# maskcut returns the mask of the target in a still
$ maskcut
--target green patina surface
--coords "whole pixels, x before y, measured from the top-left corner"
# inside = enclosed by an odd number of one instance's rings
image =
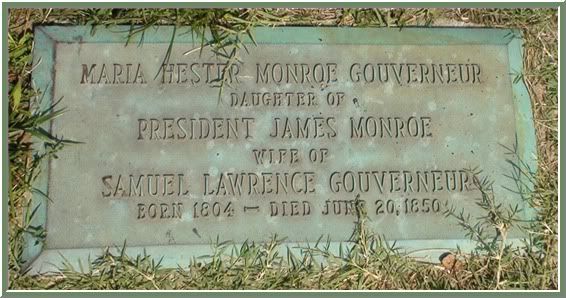
[[[329,148],[329,161],[322,165],[303,163],[292,168],[320,173],[316,194],[306,197],[318,215],[326,199],[353,200],[356,193],[331,194],[328,190],[328,175],[335,171],[460,169],[478,167],[495,182],[494,194],[504,202],[524,206],[523,217],[531,218],[533,213],[518,194],[517,183],[530,186],[532,182],[517,173],[509,161],[536,171],[536,146],[531,107],[527,91],[520,77],[522,66],[522,41],[518,30],[445,28],[441,29],[256,28],[253,35],[255,42],[244,36],[249,52],[241,51],[243,84],[235,87],[224,86],[222,102],[229,102],[231,92],[253,91],[274,92],[315,90],[320,102],[318,107],[289,109],[260,108],[255,112],[250,108],[235,109],[218,104],[218,88],[169,85],[165,88],[153,78],[173,41],[169,62],[224,61],[205,48],[201,57],[196,49],[202,41],[187,28],[161,27],[149,30],[128,40],[129,27],[92,28],[88,27],[37,27],[35,37],[33,82],[45,95],[39,107],[45,109],[58,99],[70,112],[58,118],[48,128],[51,132],[84,143],[64,149],[57,160],[46,161],[35,187],[50,197],[34,195],[34,205],[40,205],[33,224],[45,226],[48,235],[44,242],[28,237],[24,257],[36,272],[53,271],[63,256],[73,262],[97,254],[105,246],[120,246],[126,240],[133,254],[145,251],[155,257],[165,256],[162,264],[173,267],[195,256],[209,254],[209,241],[217,238],[241,242],[245,240],[261,241],[274,234],[287,237],[291,246],[313,244],[321,236],[329,236],[335,249],[351,235],[355,220],[354,216],[314,217],[291,219],[270,216],[268,201],[294,200],[291,196],[241,198],[232,200],[238,213],[233,219],[219,218],[197,223],[193,213],[193,202],[219,201],[202,195],[202,189],[191,190],[191,197],[178,199],[186,208],[182,220],[137,220],[136,198],[105,198],[100,194],[106,190],[100,178],[106,175],[180,172],[196,182],[203,172],[244,171],[259,172],[263,166],[257,166],[250,151],[254,148],[297,148],[303,153],[312,148]],[[292,63],[332,62],[345,66],[361,63],[427,63],[427,59],[437,63],[466,63],[464,57],[482,66],[483,84],[397,86],[393,84],[347,84],[348,68],[340,69],[336,86],[258,86],[244,78],[253,74],[255,64],[277,61]],[[339,129],[336,140],[272,140],[266,135],[273,117],[307,117],[318,113],[335,118],[346,127],[350,116],[431,116],[433,137],[429,139],[369,139],[351,141],[346,130]],[[456,226],[440,214],[394,215],[387,216],[376,214],[376,199],[394,199],[396,208],[403,205],[403,194],[387,195],[361,193],[359,198],[368,202],[369,227],[417,255],[429,258],[459,246],[466,250],[473,246]],[[184,117],[255,117],[264,129],[262,136],[249,141],[192,143],[188,142],[139,142],[137,131],[139,118]],[[80,85],[81,64],[122,61],[137,61],[148,67],[146,86]],[[464,193],[439,193],[439,199],[474,213],[477,190]],[[323,95],[328,92],[346,92],[347,104],[338,108],[325,106]],[[261,199],[261,215],[242,216],[242,203]],[[265,171],[289,171],[290,167],[272,167]],[[522,235],[517,231],[512,234],[517,241]],[[514,156],[506,148],[516,148]],[[139,201],[150,204],[150,198]]]

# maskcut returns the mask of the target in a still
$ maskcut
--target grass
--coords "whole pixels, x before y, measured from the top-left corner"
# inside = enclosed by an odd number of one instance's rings
[[[182,9],[10,9],[9,14],[9,106],[9,160],[10,164],[9,213],[9,289],[558,289],[558,206],[557,187],[558,151],[557,11],[550,9],[244,9],[201,10]],[[143,34],[143,29],[149,26],[171,24],[192,26],[198,34],[211,29],[213,40],[201,40],[233,64],[238,59],[239,39],[255,26],[358,26],[362,27],[460,25],[520,28],[524,33],[525,51],[523,76],[532,98],[539,156],[539,166],[530,203],[538,208],[537,221],[528,227],[530,237],[524,250],[506,244],[505,233],[509,226],[517,224],[511,210],[499,208],[486,185],[478,204],[493,216],[473,220],[452,209],[446,216],[452,216],[478,245],[478,250],[470,254],[455,253],[438,264],[416,262],[365,229],[363,210],[358,210],[358,222],[351,248],[335,256],[326,250],[324,240],[301,255],[279,254],[277,248],[283,239],[272,239],[265,243],[245,243],[236,247],[228,243],[219,243],[210,263],[192,262],[183,268],[171,269],[164,268],[150,256],[129,256],[126,248],[114,255],[108,250],[83,268],[83,273],[67,264],[59,275],[32,277],[21,274],[22,237],[27,233],[42,234],[41,230],[28,224],[34,212],[29,207],[32,180],[37,176],[40,161],[62,149],[66,143],[39,128],[41,124],[60,114],[61,110],[33,111],[29,107],[36,95],[30,81],[33,38],[32,26],[39,24],[72,24],[133,25],[131,34]],[[43,138],[47,145],[45,155],[32,154],[30,139],[31,135]],[[481,227],[494,228],[497,232],[495,236],[485,235]],[[228,253],[232,258],[220,258],[221,252]],[[322,267],[317,261],[320,257],[327,260]]]

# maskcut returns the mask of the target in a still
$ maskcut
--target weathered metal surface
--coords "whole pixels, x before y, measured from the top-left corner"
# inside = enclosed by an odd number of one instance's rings
[[[174,266],[206,252],[209,243],[217,239],[235,241],[265,241],[276,235],[286,238],[288,243],[313,243],[323,235],[336,244],[348,240],[356,222],[354,199],[363,202],[368,215],[368,228],[412,250],[423,250],[433,255],[459,245],[470,245],[453,219],[444,217],[443,212],[452,207],[478,216],[480,211],[475,203],[480,194],[468,169],[478,168],[495,183],[492,191],[499,202],[523,207],[523,216],[529,219],[531,211],[517,192],[518,177],[510,178],[519,159],[535,170],[535,139],[529,98],[522,81],[514,79],[522,70],[520,37],[516,31],[491,29],[412,29],[264,28],[255,30],[256,46],[246,40],[248,51],[239,51],[240,62],[229,64],[206,47],[199,51],[200,40],[193,41],[189,28],[178,29],[169,56],[167,52],[173,31],[169,26],[146,31],[141,45],[135,37],[127,46],[125,28],[96,29],[94,36],[88,27],[37,27],[36,34],[34,83],[47,95],[43,108],[60,98],[67,112],[50,123],[51,133],[83,143],[69,146],[48,162],[36,186],[50,197],[50,201],[36,195],[33,202],[41,206],[35,223],[44,226],[48,235],[42,245],[30,237],[25,256],[33,261],[33,272],[52,270],[62,254],[73,260],[96,254],[102,247],[128,245],[132,253],[145,249]],[[224,71],[226,82],[219,97],[218,80]],[[520,237],[516,230],[510,236]]]

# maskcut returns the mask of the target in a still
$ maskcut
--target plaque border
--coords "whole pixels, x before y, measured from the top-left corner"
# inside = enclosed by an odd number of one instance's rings
[[[510,70],[509,71],[515,110],[517,144],[522,144],[517,148],[517,154],[524,165],[532,174],[537,172],[537,154],[536,139],[531,102],[527,88],[522,78],[523,64],[523,42],[521,30],[515,29],[489,28],[477,27],[426,27],[383,28],[317,27],[258,27],[253,30],[254,41],[247,36],[242,36],[242,42],[249,44],[299,44],[322,45],[330,44],[373,45],[507,45]],[[134,44],[149,43],[193,43],[197,49],[201,44],[189,27],[159,26],[150,28],[128,40],[129,30],[134,27],[121,25],[108,27],[100,26],[38,26],[34,28],[33,70],[32,79],[34,88],[43,91],[34,104],[34,109],[47,110],[57,101],[54,97],[56,50],[57,43],[130,43]],[[22,259],[24,263],[23,270],[30,274],[57,272],[60,264],[64,261],[74,265],[74,269],[79,269],[81,263],[85,264],[103,252],[105,248],[50,249],[44,247],[43,239],[25,232]],[[185,266],[196,257],[210,254],[212,245],[158,245],[150,246],[126,247],[127,255],[142,255],[146,253],[157,259],[161,258],[161,264],[166,267]],[[458,248],[464,251],[470,251],[475,247],[474,242],[468,239],[433,239],[429,240],[401,240],[395,241],[396,246],[403,248],[412,256],[433,261],[441,254]],[[34,180],[30,208],[36,211],[30,222],[30,226],[45,228],[47,221],[47,206],[49,193],[50,159],[42,159],[39,176]],[[298,255],[304,247],[313,247],[317,244],[304,242],[295,244],[287,243],[279,248],[286,254],[285,248]],[[34,153],[44,153],[45,149],[41,140],[33,138]],[[519,180],[528,189],[533,189],[534,181],[525,175],[520,175]],[[337,252],[347,243],[341,242],[330,242],[329,251]],[[526,205],[525,212],[526,218],[535,218],[536,210]],[[516,238],[507,240],[515,244],[522,244],[522,239]],[[51,121],[42,127],[51,133]],[[109,251],[118,253],[121,248],[116,246]]]

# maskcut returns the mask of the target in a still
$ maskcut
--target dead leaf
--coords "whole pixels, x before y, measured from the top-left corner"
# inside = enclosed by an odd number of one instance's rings
[[[462,270],[463,270],[464,265],[462,261],[458,260],[456,256],[453,254],[449,253],[444,256],[441,260],[441,264],[447,271],[452,272],[458,272]]]

